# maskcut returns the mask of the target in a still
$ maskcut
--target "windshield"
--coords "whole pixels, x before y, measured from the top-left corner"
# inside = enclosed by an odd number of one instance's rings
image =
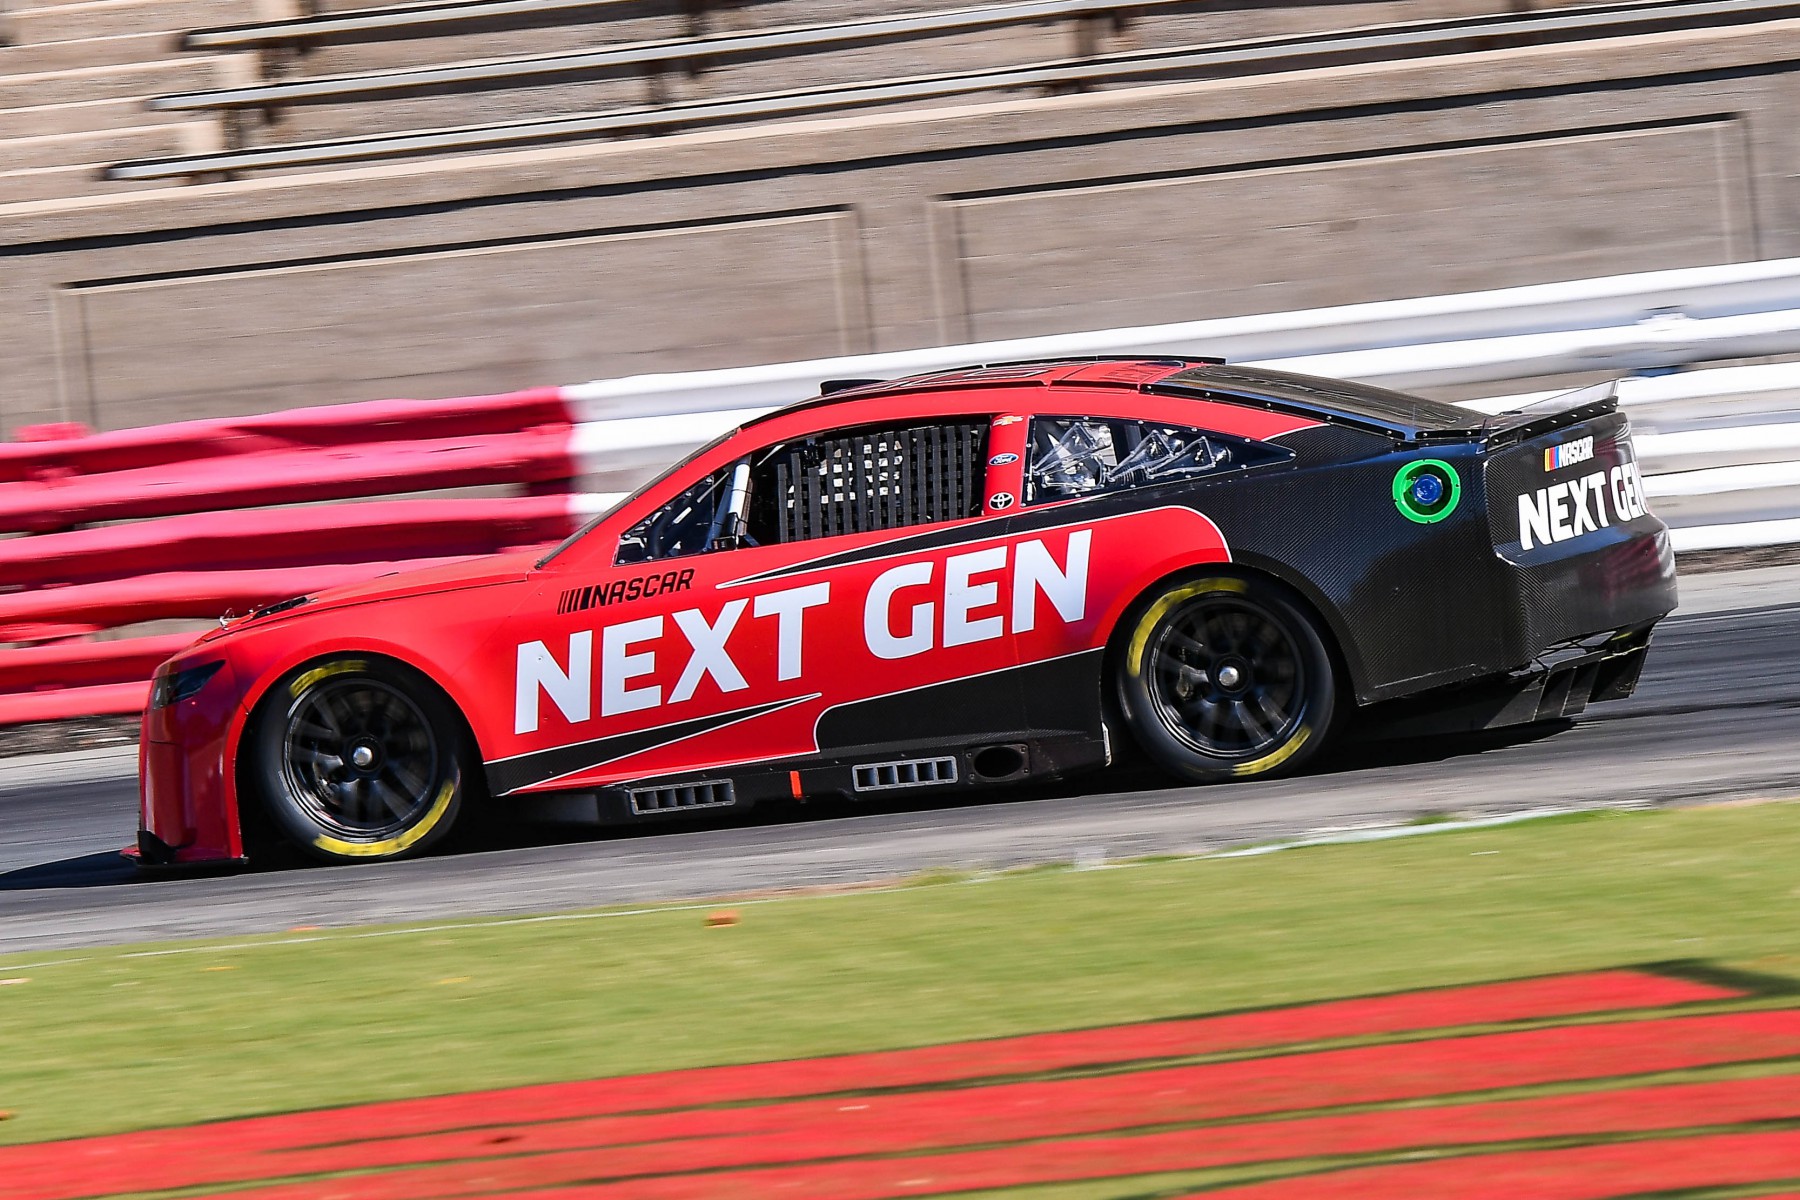
[[[714,439],[692,453],[679,460],[621,500],[589,520],[566,538],[534,565],[540,570],[584,538],[603,521],[622,508],[657,488],[682,471],[691,463],[708,454],[735,436],[741,430],[734,428]]]

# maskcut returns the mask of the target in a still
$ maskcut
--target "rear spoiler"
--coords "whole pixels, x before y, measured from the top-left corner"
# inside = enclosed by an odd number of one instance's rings
[[[1523,407],[1494,415],[1482,424],[1482,440],[1489,448],[1527,440],[1535,436],[1617,411],[1618,381],[1614,380],[1554,396]]]

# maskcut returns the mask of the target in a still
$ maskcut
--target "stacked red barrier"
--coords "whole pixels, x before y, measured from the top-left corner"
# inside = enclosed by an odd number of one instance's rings
[[[554,544],[572,530],[569,492],[579,469],[569,453],[573,424],[560,389],[546,388],[489,397],[362,403],[94,434],[68,428],[21,431],[22,441],[0,445],[0,532],[26,536],[0,537],[0,644],[0,725],[137,711],[155,666],[191,639],[185,634],[94,641],[95,634],[152,621],[217,618],[323,588],[455,558]],[[520,494],[478,498],[391,498],[407,493],[498,484]]]

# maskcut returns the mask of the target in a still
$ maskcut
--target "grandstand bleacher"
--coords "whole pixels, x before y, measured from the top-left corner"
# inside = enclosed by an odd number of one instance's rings
[[[1591,13],[1565,0],[1153,0],[1121,5],[1045,0],[256,0],[0,0],[0,321],[11,333],[0,368],[0,433],[59,419],[106,427],[390,396],[471,394],[620,373],[717,366],[1280,309],[1754,257],[1800,246],[1800,219],[1781,191],[1800,168],[1785,142],[1800,0],[1664,0]],[[1419,23],[1525,14],[1574,22],[1433,32]],[[1623,221],[1621,198],[1636,187],[1652,198]]]
[[[398,4],[305,0],[92,0],[42,4],[25,1],[0,8],[0,136],[9,152],[0,162],[0,203],[100,193],[260,166],[300,166],[411,154],[459,153],[544,141],[689,127],[704,121],[771,120],[835,108],[940,103],[945,98],[1094,87],[1068,68],[1124,52],[1311,33],[1357,25],[1557,8],[1557,0],[1418,0],[1384,3],[1217,4],[1199,0],[1022,0],[957,6],[938,0],[747,0],[429,0]],[[312,152],[283,156],[270,148],[307,145]],[[220,154],[262,149],[235,162]],[[501,126],[490,139],[467,131]]]

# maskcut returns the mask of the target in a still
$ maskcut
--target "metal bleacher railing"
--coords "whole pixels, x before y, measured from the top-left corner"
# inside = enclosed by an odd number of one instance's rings
[[[1015,66],[683,100],[543,118],[402,131],[150,158],[114,164],[104,174],[113,180],[149,180],[541,144],[609,134],[850,110],[867,106],[999,92],[1075,89],[1164,78],[1207,78],[1495,49],[1541,41],[1609,37],[1800,17],[1800,4],[1790,0],[1628,0],[1540,12],[1511,12],[1220,43],[1095,53]],[[629,70],[680,67],[755,54],[809,52],[1060,19],[1085,19],[1194,5],[1194,0],[1023,0],[1019,2],[845,22],[686,37],[542,54],[359,73],[288,79],[155,97],[148,106],[158,112],[272,111],[286,105],[356,101],[449,90],[523,86]],[[218,50],[221,36],[260,46],[300,36],[320,18],[189,34],[187,45]],[[385,17],[389,36],[431,15],[412,6]],[[471,20],[490,5],[472,3],[451,8]],[[522,11],[529,0],[509,0],[507,12]]]
[[[1363,305],[680,374],[650,375],[472,399],[376,402],[82,436],[44,429],[37,440],[0,444],[0,533],[0,566],[11,588],[0,595],[0,673],[0,725],[138,709],[152,668],[186,640],[182,633],[91,641],[101,631],[174,618],[208,619],[407,566],[551,543],[695,446],[769,408],[813,395],[823,378],[888,377],[983,361],[1120,353],[1201,353],[1409,388],[1453,383],[1488,397],[1468,403],[1487,412],[1520,406],[1540,393],[1517,394],[1517,382],[1576,373],[1624,375],[1620,400],[1632,417],[1649,494],[1681,551],[1800,542],[1800,362],[1716,365],[1747,356],[1800,355],[1800,258],[1649,273]],[[387,498],[435,489],[502,483],[524,494],[475,498]]]
[[[1111,13],[1124,8],[1118,0],[1016,0],[1012,3],[821,24],[718,33],[538,54],[339,75],[285,80],[159,97],[149,103],[158,112],[272,107],[296,102],[374,98],[448,87],[512,86],[671,63],[691,63],[774,52],[843,48],[941,34]],[[1195,0],[1137,0],[1128,7],[1138,10],[1191,6]]]
[[[319,43],[384,40],[398,36],[424,36],[519,19],[564,18],[617,10],[632,0],[468,0],[462,3],[413,3],[311,13],[303,16],[191,31],[183,35],[179,46],[186,50],[230,51],[276,47],[299,48]]]

